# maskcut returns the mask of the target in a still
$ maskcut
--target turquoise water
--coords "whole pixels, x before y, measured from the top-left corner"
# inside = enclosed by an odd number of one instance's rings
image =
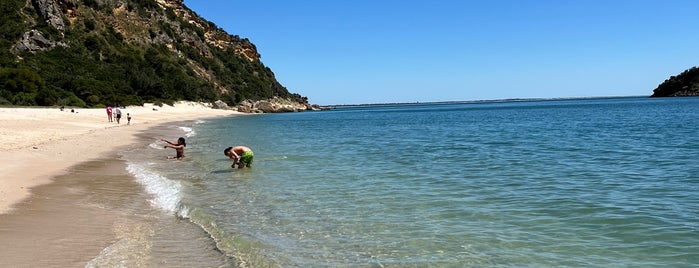
[[[201,225],[216,241],[219,249],[251,267],[281,266],[286,267],[697,267],[699,257],[699,98],[605,98],[595,99],[396,105],[339,108],[331,111],[243,116],[194,122],[171,128],[187,137],[186,161],[166,161],[163,156],[174,152],[164,151],[154,137],[152,144],[124,156],[130,161],[129,169],[153,196],[153,205]],[[239,144],[250,146],[255,152],[254,169],[233,170],[222,149]]]

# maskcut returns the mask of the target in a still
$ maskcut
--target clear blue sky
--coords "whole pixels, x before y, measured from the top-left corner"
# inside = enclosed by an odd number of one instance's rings
[[[539,98],[650,95],[655,87],[669,77],[699,64],[699,1],[662,0],[511,0],[476,1],[458,0],[425,1],[409,0],[318,0],[281,1],[185,0],[185,5],[231,34],[250,39],[256,46],[265,65],[272,69],[280,83],[291,91],[308,97],[311,103],[325,105],[400,102],[456,101],[516,98]]]

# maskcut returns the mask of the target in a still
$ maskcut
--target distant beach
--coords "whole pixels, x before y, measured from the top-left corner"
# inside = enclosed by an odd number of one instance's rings
[[[43,210],[54,198],[81,198],[82,193],[56,193],[58,187],[50,187],[57,177],[77,169],[83,178],[97,178],[95,186],[79,185],[80,189],[90,189],[94,186],[96,190],[89,190],[92,194],[100,189],[98,181],[104,177],[126,178],[121,185],[110,187],[121,189],[122,193],[141,189],[139,185],[127,185],[133,183],[122,162],[115,158],[117,149],[138,141],[138,134],[158,125],[189,120],[237,115],[243,114],[230,110],[218,110],[199,103],[189,102],[180,102],[170,106],[156,106],[150,105],[121,107],[122,116],[120,124],[108,121],[106,108],[94,108],[88,109],[67,107],[62,110],[57,107],[45,108],[0,108],[0,148],[3,152],[0,156],[4,174],[0,180],[0,228],[8,232],[4,239],[0,239],[0,251],[6,252],[31,237],[15,239],[11,237],[29,233],[56,239],[51,241],[31,241],[23,243],[35,243],[34,247],[41,248],[42,256],[60,256],[64,260],[49,265],[84,265],[106,246],[119,239],[113,228],[120,224],[116,217],[88,211],[79,207],[65,206],[58,210]],[[80,230],[60,228],[60,222],[69,222],[83,219],[97,226],[115,226],[111,228],[81,229],[92,225],[78,225]],[[33,260],[30,250],[25,256],[12,256],[11,260]],[[78,242],[51,246],[46,243],[62,244],[75,237]],[[37,264],[47,259],[42,258],[29,263]],[[127,119],[127,112],[132,118],[129,125]],[[23,230],[13,231],[20,226]]]

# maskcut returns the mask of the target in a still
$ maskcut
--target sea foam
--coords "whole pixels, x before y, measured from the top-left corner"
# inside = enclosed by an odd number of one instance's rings
[[[161,175],[151,171],[139,164],[129,163],[127,169],[136,179],[140,183],[144,186],[147,192],[154,195],[154,198],[149,201],[156,207],[171,212],[180,213],[179,211],[181,197],[180,195],[182,186],[179,182],[171,180]]]
[[[191,137],[195,135],[196,135],[196,133],[192,128],[188,127],[178,127],[185,132],[185,136],[187,137]]]
[[[150,148],[162,150],[164,149],[163,144],[164,143],[158,143],[160,142],[156,141],[150,144],[149,145]]]

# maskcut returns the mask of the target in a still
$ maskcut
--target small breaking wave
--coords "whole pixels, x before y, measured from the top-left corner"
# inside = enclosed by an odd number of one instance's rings
[[[191,137],[196,135],[196,131],[195,131],[190,127],[186,127],[180,126],[182,127],[178,127],[185,132],[185,137]]]
[[[163,150],[164,148],[162,144],[163,143],[161,143],[157,141],[154,142],[149,144],[149,147],[155,149]]]
[[[260,251],[266,249],[265,245],[254,240],[227,230],[218,223],[206,212],[198,208],[185,206],[181,202],[182,198],[181,195],[183,186],[180,182],[169,179],[159,174],[148,169],[146,165],[142,164],[128,163],[127,170],[135,177],[137,181],[145,187],[146,191],[155,197],[149,201],[157,208],[173,213],[180,218],[187,219],[200,227],[209,234],[214,241],[218,250],[230,257],[236,259],[238,263],[250,265],[250,267],[278,267],[274,260],[270,259]],[[118,243],[114,246],[107,248],[103,255],[113,251],[117,253],[122,245]],[[99,264],[98,260],[93,260],[91,264]]]
[[[153,194],[154,198],[149,201],[156,207],[171,212],[179,214],[186,214],[186,212],[182,209],[180,204],[181,198],[180,194],[181,192],[182,186],[179,182],[171,180],[161,175],[151,171],[139,164],[130,163],[127,165],[127,169],[136,179],[136,181],[143,185],[148,193]]]

